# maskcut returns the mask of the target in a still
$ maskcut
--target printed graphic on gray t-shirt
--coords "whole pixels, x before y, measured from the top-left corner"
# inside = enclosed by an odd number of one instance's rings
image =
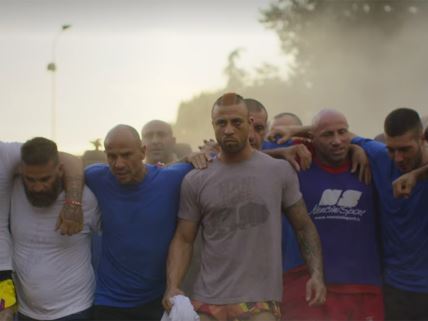
[[[182,186],[179,217],[201,223],[202,235],[201,268],[193,290],[193,299],[212,304],[224,304],[270,300],[280,301],[282,292],[281,241],[281,209],[291,206],[301,198],[297,177],[294,171],[286,161],[276,160],[259,152],[254,152],[250,159],[239,164],[227,165],[216,159],[206,170],[194,170],[185,177]]]

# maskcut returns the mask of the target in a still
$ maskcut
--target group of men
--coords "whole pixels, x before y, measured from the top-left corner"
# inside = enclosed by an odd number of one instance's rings
[[[423,214],[428,207],[428,149],[420,119],[414,110],[403,108],[391,112],[385,120],[386,145],[350,134],[345,116],[335,110],[323,110],[316,115],[311,126],[302,126],[297,116],[286,112],[274,118],[273,130],[268,134],[266,107],[254,99],[245,99],[236,93],[228,93],[216,100],[211,111],[212,124],[218,146],[208,153],[193,155],[180,163],[174,153],[175,140],[170,126],[162,121],[151,121],[144,126],[141,135],[131,126],[117,125],[105,136],[104,145],[108,164],[91,165],[84,171],[85,188],[79,186],[82,176],[71,161],[58,153],[55,143],[43,138],[34,138],[22,145],[3,143],[0,147],[1,162],[0,175],[1,210],[0,259],[0,319],[10,320],[15,306],[14,287],[17,293],[18,320],[160,320],[165,310],[170,311],[175,297],[182,294],[181,284],[191,262],[194,239],[200,231],[200,267],[192,288],[192,305],[201,320],[392,320],[427,320],[428,286],[428,216]],[[101,245],[95,279],[91,263],[91,235],[101,233]],[[359,180],[355,166],[368,178],[364,150],[367,154],[373,178],[372,184]],[[19,177],[13,178],[14,168],[19,164]],[[276,143],[265,142],[266,136],[273,136]],[[305,138],[290,138],[302,134]],[[63,233],[55,230],[56,223]]]

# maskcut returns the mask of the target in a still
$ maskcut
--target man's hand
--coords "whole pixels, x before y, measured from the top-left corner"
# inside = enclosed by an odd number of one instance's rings
[[[277,141],[278,144],[282,144],[286,142],[293,137],[293,132],[291,127],[289,126],[277,126],[273,128],[268,132],[267,136],[268,140],[273,141]]]
[[[321,277],[312,277],[307,281],[306,286],[306,302],[307,300],[309,306],[321,305],[325,303],[326,299],[326,293],[327,293],[325,285]]]
[[[399,198],[401,197],[408,198],[417,182],[417,177],[416,172],[412,171],[401,176],[395,180],[392,184],[394,197]]]
[[[212,139],[208,139],[210,140],[204,140],[202,145],[198,147],[201,152],[205,153],[207,159],[212,159],[217,156],[217,155],[220,151],[220,148],[218,143]]]
[[[289,147],[284,147],[268,150],[264,150],[265,153],[275,158],[279,158],[287,160],[298,173],[301,170],[306,170],[310,168],[312,160],[312,154],[305,145],[301,144],[297,144]]]
[[[162,304],[165,310],[169,313],[170,309],[171,311],[172,305],[170,299],[175,296],[178,295],[184,295],[184,292],[177,288],[173,288],[175,289],[167,289],[164,294],[162,301]]]
[[[354,144],[350,144],[351,154],[351,173],[355,173],[358,172],[358,176],[359,180],[367,185],[371,183],[372,176],[369,161],[367,155],[362,147]]]
[[[16,305],[10,307],[0,311],[0,321],[13,321],[13,316],[15,308]]]
[[[278,144],[282,144],[285,143],[293,137],[301,137],[311,139],[312,137],[311,133],[312,127],[308,126],[293,125],[291,126],[276,126],[272,128],[267,135],[267,138],[272,141],[278,140],[277,141]]]
[[[67,235],[71,236],[72,235],[80,232],[83,228],[83,216],[82,207],[79,205],[68,204],[64,204],[57,221],[56,230],[60,231],[62,235]]]
[[[305,145],[301,144],[297,144],[286,148],[284,148],[284,157],[293,167],[296,171],[305,170],[309,169],[311,165],[312,159],[312,155],[311,153]]]
[[[195,152],[197,153],[193,153],[185,157],[185,161],[188,163],[192,164],[192,166],[196,169],[204,169],[208,167],[209,158],[207,158],[206,154],[202,152]]]

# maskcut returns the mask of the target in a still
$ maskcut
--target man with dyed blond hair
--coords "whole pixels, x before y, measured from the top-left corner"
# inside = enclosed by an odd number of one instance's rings
[[[167,288],[163,302],[166,309],[171,309],[170,298],[181,293],[180,284],[187,269],[191,257],[193,242],[200,226],[202,234],[201,269],[193,289],[193,305],[202,320],[225,320],[245,317],[249,320],[278,320],[282,290],[281,245],[281,210],[285,211],[293,225],[311,274],[307,284],[307,299],[310,305],[324,303],[325,297],[321,251],[318,235],[314,226],[307,214],[300,192],[296,174],[287,162],[274,159],[252,148],[249,141],[250,122],[249,115],[244,99],[237,94],[231,93],[222,96],[214,103],[211,114],[216,139],[220,147],[220,152],[206,170],[193,170],[185,178],[182,185],[178,226],[170,247],[167,266]]]

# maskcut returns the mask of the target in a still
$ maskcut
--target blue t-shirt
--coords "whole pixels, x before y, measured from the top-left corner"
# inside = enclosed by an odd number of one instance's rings
[[[166,259],[169,245],[175,231],[179,201],[180,186],[183,176],[193,168],[188,164],[177,164],[162,168],[146,164],[147,172],[142,182],[131,185],[121,185],[111,173],[106,164],[88,167],[85,172],[86,183],[96,196],[102,215],[102,248],[97,277],[97,284],[95,294],[95,305],[101,305],[119,307],[134,307],[160,298],[165,290],[166,280]]]
[[[428,293],[428,180],[418,182],[409,198],[394,198],[392,188],[392,182],[402,174],[389,156],[385,145],[373,140],[358,137],[353,139],[353,143],[360,145],[367,153],[370,163],[373,177],[379,196],[383,250],[384,278],[385,283],[397,288],[408,291]]]
[[[379,286],[381,282],[381,276],[379,246],[377,234],[377,211],[372,187],[360,182],[355,174],[350,173],[348,164],[337,168],[329,167],[319,164],[315,159],[309,170],[299,172],[300,188],[310,216],[317,228],[322,243],[325,279],[327,284],[348,284],[371,285]],[[284,253],[284,268],[288,270],[305,263],[301,257],[300,252],[294,232],[290,229],[290,225],[286,224],[287,229]]]

